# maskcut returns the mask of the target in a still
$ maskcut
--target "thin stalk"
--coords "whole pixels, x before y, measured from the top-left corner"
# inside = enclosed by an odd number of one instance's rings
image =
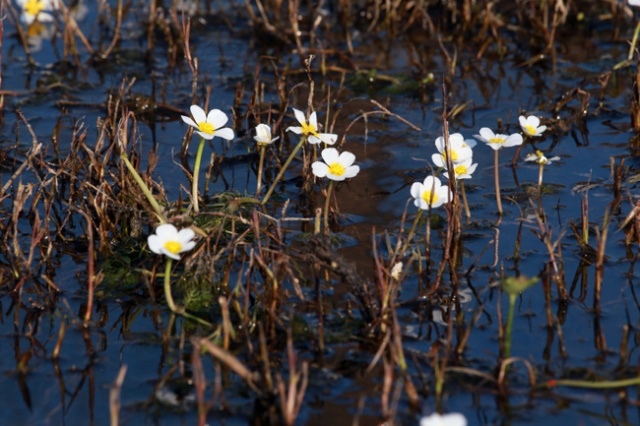
[[[168,221],[164,215],[160,206],[148,187],[142,179],[127,157],[126,153],[122,153],[120,156],[129,171],[132,175],[134,179],[137,183],[150,204],[154,210],[159,219],[162,223],[166,223]]]
[[[194,211],[197,215],[199,212],[198,186],[199,177],[198,179],[201,161],[205,143],[205,139],[200,137],[200,144],[199,144],[194,167],[192,185],[192,192]]]
[[[517,296],[514,294],[509,294],[509,309],[506,326],[506,331],[504,345],[504,355],[503,359],[509,358],[511,353],[511,347],[512,329],[514,313],[515,304]]]
[[[468,221],[471,219],[471,215],[467,200],[466,193],[463,180],[460,180],[460,190],[463,201],[465,212]]]
[[[633,59],[633,55],[635,48],[637,44],[638,38],[640,31],[640,22],[638,22],[634,31],[634,32],[628,55],[627,60],[630,61]]]
[[[603,389],[618,388],[636,385],[640,385],[640,377],[635,377],[633,378],[618,380],[596,382],[566,379],[554,380],[550,380],[543,385],[550,387],[559,386],[566,386],[596,389]]]
[[[188,319],[190,319],[208,327],[212,327],[212,324],[196,316],[190,314],[186,312],[185,308],[176,306],[171,292],[171,276],[172,258],[167,257],[167,260],[165,268],[164,281],[164,287],[165,297],[168,306],[173,313],[180,315]]]
[[[538,187],[541,187],[542,185],[543,178],[544,164],[540,164],[539,167],[538,183]]]
[[[418,209],[418,211],[415,218],[411,228],[407,236],[405,243],[402,248],[400,252],[400,253],[401,258],[406,250],[407,250],[411,240],[412,239],[420,219],[422,215],[423,211],[422,209]]]
[[[503,212],[500,193],[499,174],[499,158],[498,156],[499,150],[494,150],[494,178],[496,194],[496,201],[499,215],[502,216]]]
[[[265,144],[259,144],[260,150],[260,157],[258,170],[257,181],[256,197],[258,197],[260,193],[262,184],[262,180],[264,161],[266,150],[267,145]]]
[[[179,313],[174,302],[171,291],[171,276],[172,258],[168,257],[167,258],[165,269],[164,280],[164,286],[165,298],[169,307],[171,311],[175,313]]]
[[[330,202],[331,196],[334,182],[335,181],[331,180],[328,187],[327,192],[327,196],[325,201],[324,212],[324,223],[325,235],[329,235],[329,221],[328,221]]]
[[[303,136],[297,146],[293,150],[273,182],[261,203],[263,206],[268,201],[280,179],[282,178],[286,170],[289,166],[296,155],[303,145],[306,140],[306,136]]]

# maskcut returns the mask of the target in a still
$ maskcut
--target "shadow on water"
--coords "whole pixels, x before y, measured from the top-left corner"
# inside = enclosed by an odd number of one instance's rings
[[[471,424],[638,424],[638,324],[640,317],[635,268],[640,232],[640,205],[634,192],[640,175],[637,152],[640,121],[636,51],[627,59],[639,10],[620,1],[532,1],[464,0],[455,2],[359,1],[85,2],[48,7],[42,0],[36,19],[25,16],[18,3],[3,2],[0,152],[0,391],[5,424],[268,424],[341,425],[414,424],[431,412],[462,412]],[[418,215],[409,189],[432,173],[447,181],[432,159],[447,116],[448,132],[479,141],[472,154],[478,168],[463,182],[471,218],[458,201]],[[286,128],[298,126],[291,108],[303,110],[311,105],[324,131],[339,135],[335,147],[355,154],[359,175],[331,186],[329,228],[322,225],[329,180],[313,177],[311,164],[321,157],[321,145],[304,144],[265,206],[259,203],[300,138]],[[197,244],[169,269],[174,300],[200,321],[170,311],[164,288],[166,260],[149,251],[147,240],[164,216],[177,227],[194,229]],[[227,113],[235,138],[206,141],[200,174],[200,212],[195,213],[191,185],[200,138],[181,119],[193,103]],[[519,116],[537,115],[548,129],[539,137],[525,137],[523,146],[500,149],[498,168],[503,215],[497,214],[493,150],[477,138],[482,127],[504,134],[521,133]],[[258,123],[268,123],[279,140],[266,148],[261,196],[255,196],[261,155],[253,137]],[[127,158],[161,205],[161,215],[154,211],[123,159]],[[538,151],[553,162],[544,166],[524,159]],[[525,290],[526,277],[537,277],[537,283]]]

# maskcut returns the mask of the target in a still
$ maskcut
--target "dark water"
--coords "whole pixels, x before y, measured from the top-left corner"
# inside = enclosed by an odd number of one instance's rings
[[[458,54],[455,72],[449,78],[450,106],[470,102],[462,114],[450,122],[451,130],[471,139],[482,126],[496,130],[500,119],[506,132],[517,132],[520,112],[542,116],[552,128],[534,147],[562,159],[544,169],[545,191],[541,197],[554,243],[560,236],[566,284],[577,283],[567,306],[560,305],[553,285],[554,328],[547,328],[544,287],[538,284],[518,297],[511,354],[530,362],[540,379],[597,377],[608,381],[636,376],[638,341],[636,331],[640,315],[635,268],[636,244],[625,248],[623,232],[615,232],[636,201],[634,176],[640,164],[630,150],[629,107],[632,71],[628,68],[612,73],[605,89],[601,89],[602,76],[627,55],[632,19],[615,23],[590,17],[568,24],[555,38],[555,56],[531,65],[525,63],[541,49],[508,34],[505,55],[490,47],[480,59],[474,47],[446,37],[442,45]],[[81,328],[81,306],[86,302],[86,253],[71,244],[58,258],[53,278],[63,294],[55,310],[38,310],[40,295],[11,293],[10,269],[4,268],[0,304],[0,384],[2,424],[106,424],[109,420],[109,391],[122,365],[127,365],[120,418],[124,424],[196,424],[197,415],[189,376],[192,348],[178,338],[166,344],[153,320],[157,308],[140,294],[120,294],[100,302],[94,317],[102,319],[90,329]],[[409,196],[409,186],[427,176],[435,140],[442,132],[440,83],[448,67],[438,44],[422,34],[355,34],[352,61],[358,68],[405,81],[418,80],[415,59],[421,60],[436,79],[421,91],[375,77],[356,79],[350,68],[342,85],[340,69],[348,69],[341,56],[328,54],[327,62],[335,67],[324,76],[314,73],[318,98],[330,89],[339,113],[334,130],[342,136],[348,125],[363,111],[374,110],[368,99],[375,99],[422,130],[418,131],[396,119],[372,115],[365,126],[361,121],[350,129],[343,148],[355,153],[362,173],[337,190],[341,219],[342,254],[368,279],[372,279],[372,226],[380,245],[386,229],[395,236]],[[146,32],[138,23],[148,12],[144,2],[134,2],[125,18],[120,46],[110,61],[94,67],[82,47],[79,68],[63,60],[61,37],[43,40],[41,49],[32,52],[35,65],[29,66],[11,21],[5,21],[2,49],[3,89],[16,92],[6,96],[0,135],[2,148],[25,153],[32,141],[14,110],[20,109],[50,157],[54,155],[54,135],[62,154],[68,150],[74,123],[83,122],[90,142],[97,139],[96,120],[104,117],[109,93],[117,90],[124,78],[136,78],[132,93],[186,111],[191,103],[191,74],[181,58],[174,68],[167,62],[167,45],[160,42],[146,59]],[[498,301],[505,319],[508,300],[496,287],[500,274],[534,276],[542,274],[550,256],[532,230],[539,231],[533,217],[538,165],[521,161],[533,146],[525,145],[516,168],[509,167],[515,148],[500,151],[500,178],[504,197],[505,216],[497,227],[493,180],[493,150],[480,143],[473,151],[479,169],[466,184],[473,222],[464,225],[461,291],[465,296],[455,330],[472,327],[466,349],[457,364],[491,375],[496,374],[498,350]],[[593,390],[560,387],[551,391],[531,389],[523,363],[516,363],[510,373],[508,396],[499,395],[477,379],[451,373],[445,384],[442,411],[464,413],[472,424],[640,424],[637,389]],[[379,424],[382,366],[364,374],[377,349],[341,329],[345,316],[345,288],[338,283],[324,295],[331,301],[326,313],[327,347],[321,362],[302,335],[296,345],[301,359],[312,361],[309,387],[297,425],[349,425],[360,415],[360,424]],[[238,85],[250,87],[260,55],[272,55],[280,68],[304,69],[293,48],[252,36],[242,3],[225,2],[193,19],[191,47],[199,62],[201,84],[213,86],[210,105],[230,113]],[[621,192],[623,200],[609,228],[600,314],[592,311],[595,265],[584,264],[569,222],[580,223],[581,189],[589,182],[589,220],[600,228],[607,205],[613,200],[611,161],[618,165],[623,158],[626,166]],[[153,178],[163,185],[170,201],[182,196],[190,184],[180,166],[179,149],[186,127],[175,112],[139,121],[139,152],[155,150],[159,160]],[[433,308],[413,302],[402,304],[397,311],[415,384],[422,387],[421,376],[433,388],[434,375],[425,358],[435,341],[446,336],[447,327],[433,320]],[[228,144],[214,139],[213,152],[225,155],[221,175],[209,185],[209,194],[231,189],[250,194],[255,190],[255,172],[246,170],[257,159],[246,121],[236,120],[237,139]],[[260,424],[255,395],[232,373],[223,376],[224,394],[208,414],[209,424]],[[405,303],[424,293],[417,272],[407,272],[398,300]],[[78,22],[91,41],[101,38],[97,7],[89,3],[89,12]],[[400,394],[396,423],[416,425],[420,416]],[[292,297],[291,304],[313,333],[318,318],[312,308]],[[558,109],[560,99],[579,87],[590,98],[584,112],[577,99]],[[308,89],[302,86],[291,93],[290,106],[304,109]],[[441,259],[443,230],[433,230],[435,267]],[[204,370],[211,388],[217,373],[213,361],[203,356]],[[422,392],[422,413],[436,411],[433,393]],[[295,166],[282,199],[298,195]],[[58,359],[52,357],[62,323],[67,329]],[[9,198],[2,202],[3,223],[8,223],[13,201]],[[620,355],[624,324],[630,328],[625,358]],[[172,402],[169,390],[184,389],[186,401]],[[267,84],[264,101],[279,103],[273,86]],[[2,168],[2,182],[8,180],[16,168],[11,161]],[[287,90],[306,79],[302,73],[287,80]],[[516,238],[523,219],[520,255],[515,260]],[[294,215],[303,215],[306,208],[293,202]],[[282,126],[294,125],[293,114],[288,113]],[[613,38],[616,24],[627,37]],[[479,309],[484,310],[474,325],[470,321]],[[264,65],[263,78],[269,83],[271,74]],[[32,228],[24,218],[25,239]],[[186,333],[178,320],[176,335]],[[488,243],[498,236],[497,250]],[[283,135],[286,142],[297,143],[290,135]],[[410,222],[416,207],[409,205]],[[36,181],[28,174],[23,183]],[[28,358],[26,370],[18,368]],[[329,40],[337,34],[322,34]]]

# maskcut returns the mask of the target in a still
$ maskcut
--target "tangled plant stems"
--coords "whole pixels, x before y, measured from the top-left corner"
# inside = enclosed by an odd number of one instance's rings
[[[168,306],[172,312],[198,322],[204,325],[211,326],[210,323],[188,313],[181,307],[177,307],[172,296],[171,287],[171,269],[173,260],[180,260],[180,254],[194,248],[196,243],[192,240],[195,236],[194,230],[187,228],[178,231],[174,225],[166,223],[158,226],[153,234],[148,237],[148,245],[150,250],[157,254],[165,255],[167,258],[165,267],[164,282],[164,289],[166,301]]]
[[[196,105],[191,105],[190,110],[193,118],[186,116],[181,116],[183,121],[196,129],[196,131],[201,137],[196,157],[193,174],[192,189],[193,204],[195,214],[199,213],[198,185],[200,164],[204,148],[205,140],[212,140],[215,136],[228,140],[232,140],[235,136],[232,129],[223,127],[228,121],[228,117],[220,109],[212,109],[208,114],[200,107]]]
[[[496,134],[490,129],[485,127],[480,129],[479,134],[475,136],[494,150],[494,179],[496,194],[496,202],[498,210],[498,214],[502,217],[503,212],[500,193],[499,170],[499,156],[498,154],[499,150],[505,147],[509,147],[522,145],[523,139],[520,134],[505,135],[501,134]]]
[[[322,142],[329,145],[333,145],[337,140],[337,134],[318,133],[318,129],[317,116],[316,112],[312,112],[307,120],[303,112],[292,107],[295,117],[301,126],[289,126],[286,130],[302,136],[300,141],[293,150],[289,156],[271,185],[261,203],[263,206],[267,203],[271,196],[276,186],[295,157],[304,144],[304,142],[308,140],[310,144],[318,144]]]
[[[125,151],[120,154],[120,157],[135,180],[152,207],[159,219],[162,223],[166,223],[167,221],[160,206],[148,187],[142,179],[134,167],[129,160]]]
[[[258,171],[257,182],[256,195],[258,196],[261,190],[262,179],[265,155],[267,147],[279,139],[279,137],[272,138],[271,128],[266,124],[260,124],[255,127],[256,133],[254,137],[260,151],[260,155]]]
[[[354,177],[360,172],[360,167],[352,164],[355,162],[355,155],[347,151],[340,153],[334,148],[326,148],[320,153],[324,161],[317,161],[312,164],[312,171],[314,175],[320,178],[326,177],[330,179],[325,202],[324,215],[324,225],[325,233],[329,233],[328,218],[329,208],[333,185],[334,181],[344,181],[345,179]]]

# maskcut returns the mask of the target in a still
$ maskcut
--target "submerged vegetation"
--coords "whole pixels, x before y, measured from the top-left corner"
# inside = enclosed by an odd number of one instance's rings
[[[640,202],[637,197],[640,100],[637,39],[640,13],[634,2],[616,0],[288,1],[80,1],[0,0],[2,46],[0,183],[0,356],[3,374],[0,386],[19,423],[132,423],[184,421],[189,424],[338,424],[453,424],[501,424],[536,421],[638,424],[638,330],[640,319],[635,267],[640,239]]]

